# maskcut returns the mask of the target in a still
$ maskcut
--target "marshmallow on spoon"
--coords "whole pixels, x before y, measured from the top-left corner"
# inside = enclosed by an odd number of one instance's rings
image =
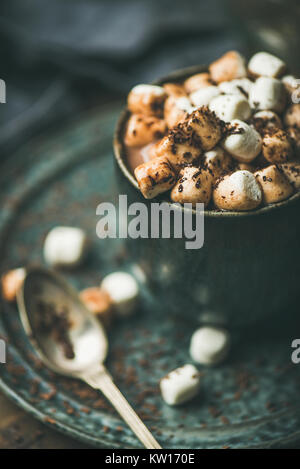
[[[262,203],[262,192],[260,186],[251,172],[242,170],[244,171],[237,171],[231,175],[225,176],[218,184],[213,193],[213,197],[216,207],[222,210],[247,211],[257,208]]]
[[[102,280],[101,285],[101,289],[107,293],[110,297],[116,311],[120,316],[127,316],[133,313],[136,308],[138,300],[139,294],[139,288],[137,283],[134,277],[128,273],[124,272],[115,272],[108,275]]]
[[[190,348],[190,355],[195,362],[206,365],[214,365],[219,363],[225,359],[229,351],[230,345],[230,340],[228,332],[223,329],[206,326],[195,331],[191,339]]]
[[[212,99],[220,95],[220,91],[218,87],[214,86],[210,86],[198,90],[190,94],[190,99],[193,105],[197,107],[206,106],[210,103]]]
[[[88,245],[87,237],[84,231],[80,228],[63,226],[57,226],[51,230],[47,235],[44,244],[44,257],[47,263],[52,266],[70,267],[74,267],[81,263],[86,253]]]
[[[175,184],[176,180],[176,173],[169,161],[165,156],[157,157],[147,162],[140,165],[135,169],[134,173],[138,183],[141,191],[143,195],[146,199],[151,199],[168,190]]]
[[[209,70],[213,81],[219,83],[225,81],[230,81],[234,79],[243,78],[247,76],[247,72],[245,63],[245,59],[236,51],[229,51],[220,58],[214,62],[209,66]]]
[[[196,367],[190,364],[185,365],[185,366],[178,368],[171,372],[161,379],[160,384],[160,388],[162,396],[164,400],[167,404],[172,406],[179,405],[188,401],[195,397],[199,393],[200,387],[200,375]]]
[[[184,87],[187,93],[190,94],[200,89],[202,89],[213,85],[210,74],[208,73],[201,73],[193,75],[184,81]]]
[[[291,196],[293,192],[293,187],[289,182],[284,174],[280,171],[276,165],[271,165],[255,173],[255,177],[260,184],[262,188],[263,198],[264,203],[267,204],[276,203],[285,200]]]
[[[223,148],[234,157],[237,161],[244,163],[249,163],[257,157],[261,150],[262,140],[258,132],[253,128],[246,123],[240,120],[236,119],[231,122],[232,132],[227,136],[223,142]]]
[[[162,138],[168,128],[165,121],[154,116],[145,116],[141,114],[134,114],[128,119],[127,127],[124,140],[126,145],[131,146],[141,146],[146,145],[156,139]]]
[[[293,157],[293,149],[291,141],[286,132],[282,130],[276,130],[267,132],[263,137],[262,151],[264,158],[271,163],[283,163],[289,160]]]
[[[247,99],[241,94],[237,94],[233,95],[221,95],[216,97],[210,101],[209,107],[211,111],[214,111],[219,118],[226,122],[230,122],[231,120],[238,119],[245,121],[249,119],[251,115],[251,110]]]
[[[286,104],[286,93],[283,85],[281,81],[277,79],[268,77],[259,77],[253,85],[250,92],[249,97],[249,101],[250,105],[253,109],[260,110],[271,110],[279,113],[283,111]]]
[[[286,68],[286,64],[280,59],[273,55],[266,52],[257,52],[250,60],[248,66],[249,71],[251,75],[258,76],[262,76],[271,77],[275,78],[281,76],[285,72]]]
[[[1,281],[2,289],[2,293],[3,297],[6,301],[11,302],[15,301],[18,292],[22,286],[27,271],[23,268],[18,268],[9,271],[2,276]]]
[[[132,113],[149,115],[160,116],[162,115],[163,107],[163,103],[167,96],[167,94],[164,88],[159,86],[144,84],[140,84],[133,87],[128,96],[128,108]]]
[[[213,178],[210,172],[206,170],[193,167],[185,167],[180,173],[179,178],[177,182],[173,188],[171,192],[171,200],[182,204],[187,203],[191,203],[195,206],[196,203],[204,203],[206,207],[211,199]]]

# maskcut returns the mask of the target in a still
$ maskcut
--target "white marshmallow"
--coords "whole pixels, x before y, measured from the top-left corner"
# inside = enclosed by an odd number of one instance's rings
[[[250,92],[249,97],[249,101],[250,105],[253,109],[260,110],[271,110],[277,112],[282,112],[285,106],[286,102],[286,98],[284,86],[282,82],[274,78],[264,77],[259,77],[253,85]]]
[[[222,210],[247,211],[255,209],[262,203],[262,194],[261,187],[252,173],[246,170],[239,170],[232,174],[226,176],[222,179],[219,182],[213,193],[213,199],[216,206],[217,207]]]
[[[296,76],[290,75],[285,75],[281,80],[289,93],[293,93],[294,91],[299,89],[300,84],[300,80],[295,77]]]
[[[137,283],[134,277],[128,273],[124,272],[115,272],[108,275],[102,280],[101,285],[101,289],[107,292],[110,297],[115,308],[117,313],[123,316],[127,316],[131,314],[135,309],[137,304],[139,293],[139,288]]]
[[[213,365],[219,363],[225,359],[229,350],[230,340],[228,332],[222,329],[211,327],[201,327],[200,329],[196,330],[192,336],[190,346],[190,354],[193,360],[199,363],[209,365]]]
[[[259,52],[254,55],[250,60],[248,66],[249,71],[254,75],[257,75],[271,77],[278,77],[284,72],[286,68],[286,64],[280,59],[273,55],[266,52]]]
[[[226,137],[223,143],[224,149],[228,152],[237,160],[241,162],[250,162],[256,158],[260,152],[262,147],[262,140],[258,132],[253,128],[246,123],[240,120],[236,119],[231,121],[231,125],[235,128],[234,132]]]
[[[87,238],[85,232],[80,228],[61,226],[59,226],[52,229],[47,235],[44,244],[44,257],[47,263],[53,266],[71,267],[76,266],[82,261],[86,252],[88,243],[87,242]]]
[[[229,94],[241,94],[244,96],[249,93],[253,83],[249,79],[245,78],[240,78],[242,79],[237,79],[230,81],[223,82],[219,84],[219,89],[222,93]]]
[[[131,91],[132,92],[135,94],[143,95],[146,94],[151,94],[157,96],[161,96],[165,95],[165,91],[164,88],[159,86],[146,84],[139,84],[135,86],[134,86]]]
[[[175,103],[176,107],[181,110],[186,112],[189,113],[193,112],[195,109],[192,105],[188,97],[183,96],[181,97],[176,98]]]
[[[199,391],[200,385],[200,375],[196,367],[190,364],[184,366],[176,369],[165,376],[160,382],[160,388],[162,396],[165,401],[168,405],[178,405],[183,403],[191,399],[197,395]]]
[[[220,95],[220,91],[218,87],[214,86],[207,86],[209,87],[202,88],[192,93],[191,93],[190,97],[191,101],[194,105],[198,107],[203,106],[207,106],[213,98]]]
[[[226,122],[230,122],[231,120],[236,119],[246,120],[250,118],[251,114],[251,110],[247,99],[243,95],[239,94],[233,95],[221,95],[211,100],[209,107],[211,111],[214,111],[217,116],[222,120]]]

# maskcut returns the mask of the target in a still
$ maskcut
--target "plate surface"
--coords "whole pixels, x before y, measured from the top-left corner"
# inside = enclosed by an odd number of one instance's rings
[[[90,255],[81,268],[65,274],[75,287],[80,288],[98,284],[102,276],[111,271],[123,269],[132,271],[141,283],[142,306],[134,317],[114,324],[109,334],[110,350],[107,365],[119,387],[153,432],[164,448],[215,448],[276,447],[295,446],[300,439],[300,409],[299,400],[300,368],[291,363],[291,342],[295,337],[287,328],[275,333],[251,331],[241,340],[234,338],[231,355],[225,364],[216,368],[199,367],[203,374],[202,392],[196,400],[178,408],[170,408],[162,402],[158,389],[159,379],[168,371],[190,361],[188,350],[190,336],[198,324],[171,317],[156,304],[143,284],[143,278],[127,256],[125,245],[119,240],[99,240],[96,235],[96,206],[103,201],[118,201],[118,192],[115,180],[112,147],[112,134],[120,109],[94,111],[66,127],[21,148],[2,169],[0,176],[0,221],[1,271],[32,263],[43,263],[42,254],[43,239],[50,228],[58,224],[80,226],[87,231],[92,242]],[[0,334],[8,343],[8,363],[0,366],[0,388],[21,407],[45,423],[80,440],[98,447],[117,448],[138,448],[140,444],[101,395],[79,382],[58,377],[44,368],[34,353],[22,329],[16,307],[2,303],[0,321]]]

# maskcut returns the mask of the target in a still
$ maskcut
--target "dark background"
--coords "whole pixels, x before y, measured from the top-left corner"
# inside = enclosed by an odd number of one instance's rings
[[[248,55],[259,48],[280,54],[296,71],[299,61],[299,36],[300,2],[296,0],[227,0],[53,0],[0,0],[0,78],[5,80],[7,88],[7,103],[1,105],[0,122],[0,148],[2,160],[30,137],[60,120],[64,120],[94,106],[123,97],[136,82],[148,82],[177,68],[200,63],[207,63],[219,56],[228,49],[235,48]]]

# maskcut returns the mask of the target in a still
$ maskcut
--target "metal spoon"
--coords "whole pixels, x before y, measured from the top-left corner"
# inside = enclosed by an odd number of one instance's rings
[[[17,300],[21,318],[24,328],[42,360],[52,370],[62,375],[80,379],[95,389],[101,390],[142,443],[149,449],[160,449],[161,447],[131,407],[114,383],[104,364],[108,349],[107,337],[100,323],[86,308],[79,299],[75,290],[63,279],[57,273],[41,268],[28,269],[24,283],[17,296]],[[66,351],[57,341],[58,339],[41,327],[41,305],[49,305],[57,311],[67,310],[71,325],[68,334],[72,349],[68,359]]]

